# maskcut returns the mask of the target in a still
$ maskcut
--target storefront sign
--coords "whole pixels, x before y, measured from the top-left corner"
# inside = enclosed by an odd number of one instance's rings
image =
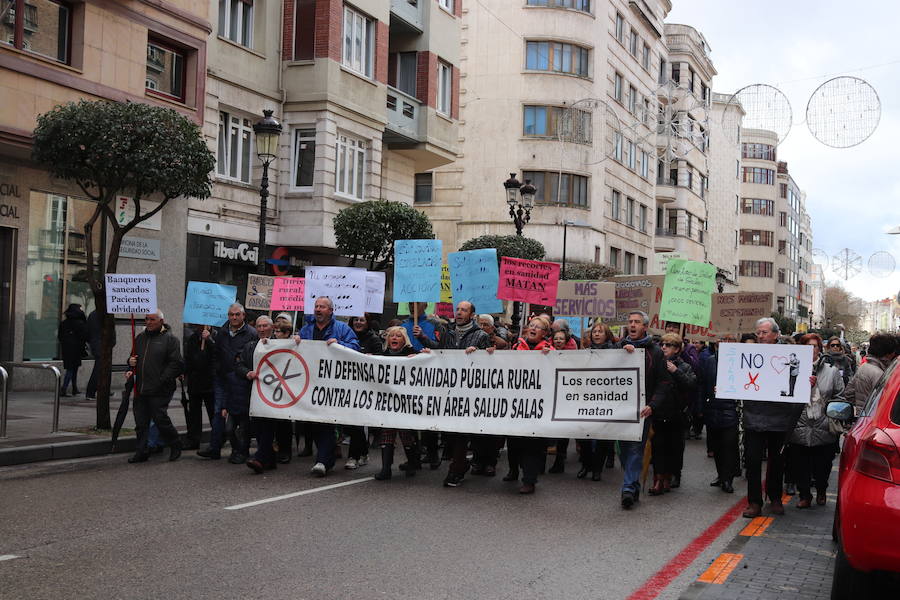
[[[136,314],[143,315],[157,311],[156,283],[155,274],[107,274],[105,276],[105,285],[107,313],[112,314]]]
[[[123,226],[129,223],[134,219],[136,214],[135,205],[131,197],[124,196],[119,196],[116,201],[115,213],[118,224]],[[153,230],[161,231],[161,210],[148,219],[139,223],[136,227]],[[141,215],[145,215],[158,207],[159,203],[141,199],[140,203],[141,207]]]
[[[132,258],[157,261],[160,260],[160,241],[158,240],[134,237],[123,237],[120,248],[120,257],[126,258]]]
[[[18,208],[16,205],[0,203],[0,218],[19,219]]]
[[[551,351],[547,356],[539,352],[466,353],[461,350],[440,350],[405,358],[369,356],[334,344],[329,346],[319,341],[274,340],[265,345],[257,344],[254,361],[258,375],[252,387],[250,414],[254,416],[364,426],[535,437],[640,440],[643,428],[639,413],[644,404],[643,373],[645,363],[642,349],[630,354],[622,350]]]
[[[257,264],[258,260],[258,246],[252,246],[248,243],[230,242],[223,240],[215,240],[213,246],[213,256],[216,258],[244,262],[252,264]]]

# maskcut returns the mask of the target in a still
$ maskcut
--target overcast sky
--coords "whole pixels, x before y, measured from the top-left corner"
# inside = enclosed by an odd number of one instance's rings
[[[711,48],[711,58],[718,73],[713,82],[713,91],[730,94],[747,85],[763,83],[775,86],[787,96],[793,110],[793,126],[778,151],[778,159],[787,161],[791,175],[807,196],[807,209],[812,218],[814,247],[834,256],[846,247],[862,256],[862,273],[842,283],[851,292],[867,300],[896,296],[900,288],[900,235],[885,235],[886,230],[900,226],[900,71],[900,46],[897,42],[900,19],[900,3],[895,0],[868,1],[758,0],[749,4],[718,0],[672,0],[673,8],[666,22],[692,25],[704,35]],[[827,80],[843,74],[862,78],[874,87],[881,100],[881,121],[872,136],[860,145],[845,150],[826,147],[812,136],[806,125],[806,104],[816,88]],[[873,277],[868,270],[868,259],[877,251],[889,251],[898,265],[889,277]],[[841,281],[834,271],[826,269],[828,281]]]

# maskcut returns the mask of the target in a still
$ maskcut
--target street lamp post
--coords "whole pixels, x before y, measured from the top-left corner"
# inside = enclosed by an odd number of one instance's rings
[[[516,235],[521,237],[524,226],[530,221],[530,213],[534,205],[534,201],[537,190],[527,178],[524,185],[516,179],[514,171],[503,184],[506,194],[506,201],[509,207],[509,213],[516,228]],[[521,302],[515,300],[512,316],[514,327],[519,327],[521,316]]]
[[[276,157],[279,138],[282,131],[282,125],[272,116],[273,110],[263,110],[264,118],[253,126],[256,142],[257,154],[263,166],[263,170],[260,185],[260,208],[259,237],[257,255],[257,272],[265,275],[265,256],[267,209],[267,201],[269,193],[268,167]]]

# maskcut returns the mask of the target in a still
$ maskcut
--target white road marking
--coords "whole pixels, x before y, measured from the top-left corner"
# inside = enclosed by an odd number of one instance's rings
[[[8,555],[0,555],[0,561],[4,561],[11,560],[19,558],[21,558],[21,556],[10,554],[6,554]]]
[[[366,478],[357,479],[292,493],[241,504],[225,507],[225,510],[237,510],[292,498],[330,490],[361,483],[374,480],[374,477],[364,477]]]

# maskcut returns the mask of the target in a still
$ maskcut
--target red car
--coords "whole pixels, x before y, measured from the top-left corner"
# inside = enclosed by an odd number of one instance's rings
[[[884,572],[890,574],[884,577],[894,583],[900,572],[900,366],[900,360],[895,360],[882,377],[845,439],[840,460],[837,503],[833,533],[838,545],[832,588],[832,600],[868,598],[867,592],[882,576],[873,577],[872,572]],[[828,415],[846,421],[852,420],[852,408],[848,403],[832,402],[828,408]]]

